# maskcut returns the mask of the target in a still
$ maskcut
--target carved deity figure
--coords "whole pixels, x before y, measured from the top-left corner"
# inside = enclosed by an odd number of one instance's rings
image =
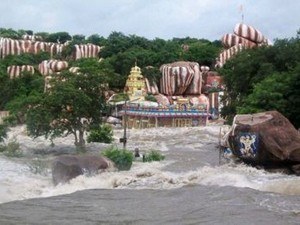
[[[256,136],[254,135],[244,135],[246,136],[241,136],[240,138],[240,142],[241,142],[243,146],[240,150],[240,152],[243,154],[241,155],[248,156],[254,156],[255,154],[254,148],[251,146],[255,143],[256,139]]]

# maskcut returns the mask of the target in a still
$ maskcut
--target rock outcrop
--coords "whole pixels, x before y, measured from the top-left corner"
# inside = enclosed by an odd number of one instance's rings
[[[254,165],[259,165],[268,168],[283,167],[287,167],[296,173],[300,175],[300,134],[289,121],[289,120],[277,111],[269,111],[261,113],[242,115],[237,115],[234,119],[233,126],[227,136],[228,143],[234,155],[235,155],[247,163]]]
[[[91,175],[96,174],[103,171],[115,168],[114,163],[110,160],[102,156],[90,155],[64,155],[56,158],[52,165],[52,176],[54,185],[61,183],[65,183],[76,177],[80,175],[87,174]]]
[[[217,61],[215,67],[223,67],[226,62],[232,57],[244,49],[252,48],[267,45],[271,45],[271,43],[260,31],[253,27],[242,23],[239,23],[235,25],[233,34],[229,33],[230,34],[226,34],[221,38],[221,42],[224,48],[224,49],[219,55],[219,56],[216,61]]]
[[[162,76],[160,82],[160,92],[168,96],[184,95],[197,95],[201,94],[201,90],[202,78],[199,66],[200,65],[196,62],[180,61],[168,64],[163,64],[160,68],[161,73],[162,71]]]

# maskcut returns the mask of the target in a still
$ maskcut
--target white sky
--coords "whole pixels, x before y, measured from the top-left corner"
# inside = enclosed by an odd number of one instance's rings
[[[212,41],[218,40],[226,33],[232,33],[235,24],[242,21],[242,14],[239,7],[243,5],[244,23],[253,26],[262,32],[264,36],[272,40],[276,39],[296,37],[297,32],[300,28],[300,0],[180,0],[1,0],[0,7],[0,27],[5,28],[32,30],[35,32],[47,32],[51,33],[65,31],[71,35],[80,34],[87,36],[95,34],[106,37],[113,31],[121,32],[126,35],[130,35],[134,34],[149,39],[159,38],[166,39],[190,37],[199,38],[204,38]]]

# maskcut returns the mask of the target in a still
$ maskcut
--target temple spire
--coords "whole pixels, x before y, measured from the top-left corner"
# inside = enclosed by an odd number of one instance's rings
[[[144,96],[146,95],[146,91],[145,80],[142,74],[141,75],[141,70],[137,65],[137,61],[135,61],[135,66],[131,68],[130,74],[128,76],[125,86],[124,90],[128,95],[130,100],[138,98],[141,100],[144,100]]]

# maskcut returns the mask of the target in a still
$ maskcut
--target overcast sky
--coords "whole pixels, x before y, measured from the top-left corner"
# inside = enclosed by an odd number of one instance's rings
[[[70,35],[81,34],[88,36],[95,34],[106,37],[113,31],[121,32],[126,35],[130,35],[134,34],[149,39],[159,38],[166,39],[171,39],[174,37],[182,38],[186,37],[203,38],[213,41],[218,40],[226,33],[232,33],[236,23],[242,22],[242,12],[244,16],[244,23],[252,26],[258,29],[270,40],[295,37],[300,27],[300,0],[180,0],[1,0],[0,7],[0,27],[6,28],[31,30],[35,32],[47,32],[51,33],[64,31],[69,33]],[[241,4],[243,9],[241,13]]]

